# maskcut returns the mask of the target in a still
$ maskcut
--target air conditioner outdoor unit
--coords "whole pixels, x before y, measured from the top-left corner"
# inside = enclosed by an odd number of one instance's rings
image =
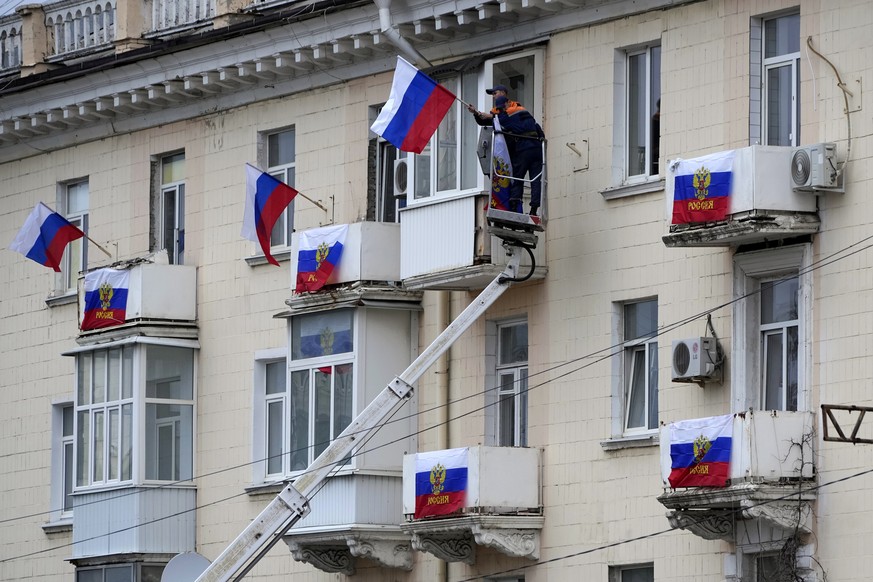
[[[412,164],[410,158],[400,158],[395,160],[394,164],[393,193],[396,198],[405,198],[407,194],[409,187],[412,183]]]
[[[715,338],[705,337],[697,337],[689,339],[674,340],[672,346],[672,381],[677,382],[701,382],[708,379],[713,379],[717,372],[717,342]]]
[[[792,153],[791,164],[791,176],[794,190],[799,191],[834,190],[839,188],[836,155],[836,147],[834,143],[819,143],[795,148]]]

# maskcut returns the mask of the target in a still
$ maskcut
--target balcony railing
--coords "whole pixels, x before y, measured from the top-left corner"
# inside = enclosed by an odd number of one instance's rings
[[[21,18],[17,15],[12,15],[0,19],[0,72],[18,69],[21,64]]]
[[[108,46],[115,40],[116,0],[91,1],[71,3],[64,2],[46,6],[45,20],[49,35],[53,39],[52,56],[64,56],[83,51],[89,51]]]
[[[160,31],[189,26],[214,17],[215,13],[214,0],[154,0],[151,31]]]

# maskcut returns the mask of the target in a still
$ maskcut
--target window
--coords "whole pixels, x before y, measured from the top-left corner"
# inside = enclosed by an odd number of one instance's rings
[[[406,196],[405,191],[407,176],[407,160],[399,157],[397,148],[385,140],[379,138],[375,140],[375,166],[376,170],[375,209],[375,215],[371,218],[380,222],[399,222],[399,209],[406,207]]]
[[[74,405],[71,401],[52,405],[52,471],[51,494],[51,521],[56,522],[72,518],[73,502],[72,495],[74,482]]]
[[[413,192],[409,204],[436,196],[446,196],[464,192],[481,191],[484,187],[484,181],[476,151],[480,128],[460,101],[456,101],[446,115],[429,144],[421,154],[413,156],[407,170],[409,189]],[[530,51],[487,61],[482,71],[468,70],[446,75],[435,74],[436,79],[464,102],[478,104],[481,111],[491,109],[491,99],[483,92],[486,87],[502,84],[509,88],[511,99],[521,102],[538,120],[540,104],[537,96],[542,94],[542,51]]]
[[[800,15],[795,13],[762,19],[752,19],[751,74],[750,103],[752,125],[750,135],[752,143],[761,143],[768,145],[794,146],[800,144],[800,90]]]
[[[152,200],[153,218],[151,233],[151,245],[153,250],[166,250],[171,264],[183,264],[185,245],[185,154],[184,152],[160,157],[155,164],[157,188]]]
[[[656,299],[623,304],[624,358],[624,425],[623,429],[625,434],[638,432],[653,431],[658,428],[658,383],[657,322],[658,312]]]
[[[811,307],[810,291],[811,287],[810,275],[804,272],[804,265],[810,261],[808,243],[739,253],[734,256],[734,287],[738,300],[734,305],[734,341],[739,342],[742,348],[734,347],[733,385],[735,409],[793,410],[808,410],[809,403],[804,391],[809,342],[805,340],[807,318]]]
[[[502,446],[527,446],[527,434],[528,346],[528,330],[526,321],[505,323],[497,325],[497,375],[498,397],[496,420],[497,424],[497,445]]]
[[[88,230],[89,184],[87,180],[65,183],[60,186],[60,209],[70,223],[79,228],[87,234]],[[87,269],[87,246],[85,238],[80,238],[70,243],[65,250],[62,262],[61,273],[62,281],[60,289],[65,292],[76,292],[79,273]]]
[[[660,60],[661,48],[657,45],[626,52],[626,119],[624,125],[626,129],[625,174],[628,180],[643,178],[659,174],[660,106],[660,75],[661,67]]]
[[[654,567],[650,565],[640,565],[636,566],[631,566],[611,567],[609,576],[610,582],[654,582]]]
[[[75,425],[75,471],[77,488],[134,481],[174,481],[191,479],[193,470],[193,349],[173,346],[129,344],[110,348],[83,352],[77,355],[77,387]],[[132,444],[134,435],[140,432],[133,426],[136,418],[143,418],[145,443],[135,454]],[[136,389],[134,368],[145,366],[145,389]]]
[[[296,154],[296,133],[293,128],[268,134],[266,138],[267,146],[267,165],[269,174],[293,188],[295,184]],[[292,201],[275,224],[271,236],[271,247],[290,248],[293,231],[294,202]]]
[[[76,582],[160,582],[165,565],[145,564],[137,563],[135,564],[123,564],[81,568],[76,569]]]

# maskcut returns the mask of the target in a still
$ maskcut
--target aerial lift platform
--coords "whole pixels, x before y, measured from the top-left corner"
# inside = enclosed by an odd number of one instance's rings
[[[500,210],[490,205],[487,214],[490,233],[501,239],[508,258],[507,266],[467,307],[401,374],[391,381],[330,445],[313,462],[305,472],[285,487],[211,564],[202,557],[203,564],[192,572],[190,567],[186,568],[187,578],[183,580],[177,575],[170,581],[166,570],[162,582],[224,582],[241,580],[292,527],[310,512],[310,501],[334,469],[340,466],[375,433],[385,420],[411,396],[414,384],[459,338],[474,322],[482,316],[513,283],[525,281],[533,274],[534,266],[529,266],[530,272],[519,277],[519,265],[523,248],[533,260],[532,250],[537,244],[537,233],[545,230],[542,217]],[[488,162],[488,175],[495,179],[512,180],[516,178],[496,173],[493,159]],[[543,204],[545,200],[545,163],[543,173]]]

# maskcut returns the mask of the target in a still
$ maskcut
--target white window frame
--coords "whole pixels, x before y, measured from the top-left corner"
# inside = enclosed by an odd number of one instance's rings
[[[253,425],[255,429],[252,442],[253,473],[252,483],[281,480],[287,475],[288,453],[287,426],[286,426],[288,403],[288,382],[287,349],[282,347],[256,351],[253,369]],[[281,470],[270,472],[269,467],[269,404],[277,402],[282,406],[280,460]],[[267,395],[267,384],[268,380],[267,367],[272,364],[279,364],[283,366],[285,381],[285,392]],[[256,427],[262,427],[261,431]]]
[[[68,398],[52,403],[52,453],[51,476],[51,500],[50,523],[71,522],[73,514],[72,501],[67,506],[68,486],[70,495],[75,488],[75,461],[74,457],[75,439],[75,404],[73,396]],[[65,410],[70,412],[70,434],[65,434]]]
[[[296,131],[295,126],[274,130],[262,134],[265,153],[265,161],[267,165],[267,173],[293,188],[296,180]],[[274,226],[271,236],[271,249],[284,250],[290,249],[294,230],[294,218],[295,202],[293,199]],[[270,137],[278,134],[291,133],[295,142],[294,156],[292,160],[269,166],[270,154]]]
[[[799,91],[800,69],[800,51],[794,52],[767,58],[764,57],[766,37],[765,30],[767,22],[786,17],[800,17],[796,11],[751,18],[750,34],[750,144],[768,144],[770,140],[768,128],[768,98],[769,86],[767,72],[780,67],[790,67],[791,75],[791,134],[789,143],[783,145],[797,146],[800,142],[800,95]],[[798,33],[798,44],[800,44],[800,34]]]
[[[651,298],[625,302],[621,304],[621,329],[623,345],[622,358],[622,382],[623,388],[622,397],[623,401],[622,410],[622,435],[628,436],[653,433],[658,430],[657,421],[654,426],[649,426],[650,409],[653,405],[657,416],[657,403],[659,374],[658,367],[658,335],[645,335],[641,337],[627,339],[625,335],[627,311],[630,305],[654,302],[657,311],[657,297]],[[631,399],[635,390],[643,389],[644,396],[643,417],[645,426],[639,426],[629,427],[630,419]],[[634,382],[634,365],[641,355],[643,359],[643,386],[637,386]],[[651,376],[654,366],[654,373],[655,387],[651,386]],[[657,331],[657,320],[653,331]],[[652,362],[653,353],[656,361]]]
[[[191,436],[190,450],[180,459],[186,463],[185,471],[192,476],[196,465],[196,408],[198,352],[199,343],[193,340],[161,338],[147,338],[138,336],[121,339],[96,346],[81,347],[63,354],[76,357],[76,386],[74,431],[75,439],[74,452],[75,492],[142,484],[190,481],[186,479],[161,480],[147,477],[146,455],[150,453],[146,441],[147,408],[152,405],[170,405],[191,407],[191,427],[187,430]],[[192,350],[192,399],[171,399],[147,397],[147,351],[150,346],[161,346],[171,348],[184,348]],[[79,397],[79,368],[80,356],[89,355],[92,361],[95,352],[107,353],[107,369],[109,351],[131,349],[131,360],[126,363],[122,352],[122,376],[119,387],[119,398],[111,401],[82,403]],[[105,427],[111,410],[118,410],[119,426],[118,439],[130,439],[129,448],[120,447],[118,455],[118,469],[116,478],[110,478],[108,460],[104,461],[102,479],[95,479],[94,456],[94,413],[103,411]],[[87,458],[81,459],[83,442],[80,437],[82,414],[88,417]],[[124,435],[123,430],[124,409],[129,406],[130,434]],[[103,438],[103,459],[109,459],[110,438]],[[129,476],[123,475],[125,449],[129,455]],[[129,394],[125,394],[123,385],[126,380],[131,384]],[[84,462],[83,472],[80,476],[79,464]],[[130,374],[127,380],[123,379],[124,374]],[[103,433],[109,434],[108,426]],[[124,371],[127,366],[131,372]]]
[[[111,564],[94,566],[80,567],[76,568],[76,573],[75,580],[78,582],[81,580],[79,573],[101,571],[100,582],[104,581],[106,577],[106,570],[113,569],[119,570],[127,568],[131,576],[129,579],[132,582],[141,582],[143,574],[142,572],[143,568],[159,568],[164,569],[167,564],[145,563],[134,562],[125,564]]]
[[[480,128],[462,103],[457,100],[422,154],[418,155],[409,154],[409,183],[407,205],[412,206],[479,194],[486,189],[486,179],[482,172],[475,154]],[[444,84],[454,93],[466,102],[475,103],[480,111],[488,111],[493,107],[491,98],[484,90],[504,81],[494,72],[505,62],[529,58],[533,58],[533,78],[522,95],[510,93],[510,98],[519,101],[538,121],[542,119],[542,103],[544,71],[544,50],[539,48],[533,48],[489,59],[483,63],[481,71],[474,75],[471,71],[454,73],[450,76],[435,75],[437,81]],[[449,119],[456,119],[454,143],[463,145],[455,150],[455,187],[437,190],[438,157],[431,153],[438,150],[438,141]],[[475,175],[475,183],[467,187],[460,187],[462,164],[470,164]],[[459,91],[458,84],[459,79],[463,85]],[[465,128],[471,133],[468,137],[465,133]]]
[[[798,318],[796,323],[798,331],[797,410],[811,410],[812,403],[807,379],[811,377],[811,354],[812,276],[810,272],[812,251],[810,242],[777,248],[738,253],[734,255],[733,283],[734,287],[732,357],[732,404],[734,413],[750,409],[762,410],[763,405],[763,367],[760,289],[762,282],[798,273]]]
[[[647,570],[651,570],[652,576],[651,580],[654,580],[654,563],[644,563],[642,564],[611,566],[609,568],[609,582],[626,582],[624,578],[624,573],[633,570],[639,570],[643,569]]]
[[[164,182],[163,177],[164,164],[172,158],[182,156],[181,161],[185,162],[185,151],[179,151],[174,153],[162,154],[157,161],[157,192],[155,225],[156,229],[156,250],[166,249],[171,264],[184,264],[185,238],[185,179]],[[168,230],[168,212],[172,212],[172,234]],[[172,208],[168,208],[167,199],[171,194],[173,199]],[[172,248],[167,244],[170,237],[172,237]]]
[[[89,182],[87,178],[83,178],[60,183],[58,187],[58,211],[72,224],[88,235],[90,199]],[[57,290],[64,294],[75,294],[77,290],[79,273],[87,270],[88,256],[87,238],[82,238],[71,242],[65,249],[61,265],[61,272],[58,277]],[[70,197],[79,189],[83,189],[88,202],[84,209],[71,209]],[[74,265],[73,261],[74,255],[78,263],[79,269]]]
[[[407,199],[403,184],[396,184],[395,178],[398,166],[397,161],[405,157],[404,153],[399,151],[395,146],[379,136],[375,142],[375,174],[376,180],[375,203],[375,221],[382,222],[396,223],[400,221],[400,210],[406,207]]]
[[[653,63],[657,54],[657,73],[661,72],[661,43],[653,43],[634,49],[625,50],[624,95],[624,116],[623,163],[625,182],[630,184],[648,181],[658,176],[658,172],[652,172],[653,166],[657,161],[652,159],[653,153],[652,119],[656,109],[656,103],[660,98],[660,75],[655,74]],[[630,149],[631,111],[631,80],[630,75],[631,69],[630,62],[633,57],[644,57],[645,75],[644,100],[645,110],[641,112],[641,119],[645,134],[641,138],[644,144],[642,152],[643,156],[642,165],[644,169],[643,173],[631,174],[629,163],[631,155]]]
[[[506,328],[521,326],[528,327],[527,319],[523,318],[503,321],[493,323],[495,336],[494,377],[495,384],[493,390],[495,394],[493,410],[493,441],[496,446],[514,446],[523,447],[528,445],[528,416],[529,412],[528,395],[528,382],[529,360],[505,363],[501,364],[500,357],[502,344],[501,339],[501,331]],[[501,413],[502,402],[506,397],[513,400],[513,413],[512,442],[505,442],[502,436]],[[512,379],[508,386],[500,380],[505,376],[510,376]]]

